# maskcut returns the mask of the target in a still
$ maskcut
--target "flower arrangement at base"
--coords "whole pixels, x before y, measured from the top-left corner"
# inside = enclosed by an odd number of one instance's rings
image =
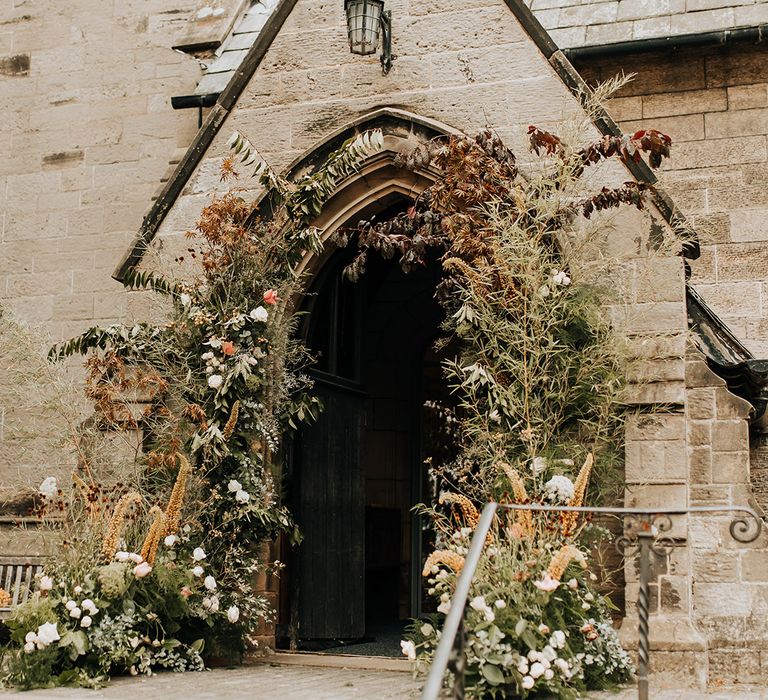
[[[610,615],[615,608],[596,586],[597,576],[589,570],[589,556],[575,541],[591,527],[582,525],[576,538],[563,538],[562,518],[537,514],[531,520],[531,529],[522,528],[516,517],[502,510],[491,543],[487,544],[475,575],[465,613],[466,689],[469,698],[489,698],[551,696],[567,699],[579,697],[580,691],[615,687],[628,681],[634,671],[631,659],[618,640]],[[429,667],[440,638],[440,614],[447,614],[472,534],[472,528],[464,527],[440,532],[441,549],[429,556],[423,572],[430,596],[435,600],[437,613],[426,620],[415,621],[408,629],[408,639],[403,642],[403,653],[425,670]],[[546,497],[546,488],[540,495]]]
[[[278,573],[281,563],[268,560],[268,544],[284,533],[289,543],[302,539],[281,497],[282,444],[284,437],[321,410],[305,369],[313,360],[296,335],[298,317],[292,305],[305,288],[298,264],[322,250],[318,231],[310,224],[337,185],[384,144],[381,130],[356,134],[311,171],[287,182],[268,167],[249,142],[237,133],[231,143],[233,154],[222,166],[222,180],[235,177],[234,160],[249,168],[262,189],[261,205],[247,203],[236,188],[216,197],[203,210],[195,231],[187,233],[187,254],[176,257],[179,272],[176,278],[148,270],[131,270],[123,280],[128,289],[153,291],[163,301],[163,321],[96,327],[50,350],[52,360],[88,353],[86,395],[93,405],[93,415],[75,429],[70,441],[78,458],[71,489],[60,488],[55,478],[46,478],[39,490],[45,502],[37,514],[48,521],[52,552],[36,593],[10,618],[11,641],[0,647],[0,676],[5,683],[22,687],[99,683],[118,672],[149,673],[154,669],[201,670],[209,656],[239,661],[247,648],[255,648],[258,626],[273,613],[264,595],[253,587],[258,573]],[[101,458],[118,444],[132,445],[120,469],[125,479],[112,479]]]

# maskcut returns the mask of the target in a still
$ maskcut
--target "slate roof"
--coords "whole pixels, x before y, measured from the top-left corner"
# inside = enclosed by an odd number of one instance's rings
[[[742,27],[754,27],[768,22],[768,0],[525,0],[543,26],[561,49],[617,43],[724,31]]]
[[[253,0],[235,23],[232,30],[221,45],[216,51],[215,57],[208,65],[204,74],[195,90],[195,94],[202,95],[222,92],[244,60],[277,4],[279,0]]]

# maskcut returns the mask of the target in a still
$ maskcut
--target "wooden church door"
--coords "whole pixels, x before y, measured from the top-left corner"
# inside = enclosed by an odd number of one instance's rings
[[[324,409],[317,423],[304,430],[298,448],[301,468],[299,504],[300,526],[305,538],[299,548],[298,615],[298,637],[302,639],[351,639],[363,637],[365,633],[365,539],[365,474],[362,462],[362,437],[364,426],[365,399],[357,392],[317,380],[316,393],[322,400]]]
[[[322,401],[323,409],[317,422],[302,430],[295,447],[294,509],[304,538],[297,552],[297,579],[293,586],[296,629],[293,634],[300,640],[354,639],[364,637],[365,630],[365,471],[361,452],[366,420],[367,400],[359,385],[360,345],[360,320],[364,282],[352,284],[341,279],[341,263],[330,263],[310,296],[308,344],[318,359],[312,373],[315,380],[314,394]]]

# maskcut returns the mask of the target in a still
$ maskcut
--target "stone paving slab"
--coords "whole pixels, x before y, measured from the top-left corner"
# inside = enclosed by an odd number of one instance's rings
[[[406,673],[355,669],[262,665],[235,669],[183,674],[161,673],[149,678],[117,678],[103,689],[93,690],[74,688],[62,688],[24,692],[0,689],[0,700],[13,697],[31,700],[124,700],[233,700],[237,699],[260,700],[413,700],[419,699],[420,683]],[[768,700],[768,692],[762,689],[721,689],[708,693],[691,690],[666,690],[650,693],[653,700]],[[590,700],[634,700],[637,696],[635,689],[628,689],[615,693],[592,693],[587,696]]]

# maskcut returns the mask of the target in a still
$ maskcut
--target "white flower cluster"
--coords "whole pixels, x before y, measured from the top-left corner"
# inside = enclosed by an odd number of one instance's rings
[[[52,499],[58,491],[58,487],[56,477],[50,476],[45,478],[38,488],[38,493],[46,499]]]
[[[34,651],[43,649],[61,639],[57,627],[57,623],[51,623],[49,622],[39,625],[37,631],[31,631],[26,634],[25,639],[24,652],[29,653]]]
[[[228,491],[234,494],[235,501],[241,505],[247,504],[250,499],[250,494],[243,489],[242,484],[238,481],[233,479],[228,482]]]
[[[68,611],[70,617],[78,620],[81,627],[86,628],[90,627],[93,621],[93,617],[100,611],[91,599],[86,598],[82,602],[78,603],[75,599],[69,599],[64,601],[66,610]],[[77,596],[82,592],[82,587],[76,586],[74,592]]]
[[[527,656],[521,656],[517,665],[518,672],[523,676],[521,684],[524,689],[529,690],[533,688],[539,680],[550,681],[554,678],[557,671],[566,682],[572,677],[578,669],[569,660],[559,656],[557,652],[565,647],[566,635],[562,630],[555,630],[549,638],[549,642],[541,651],[533,650],[529,651]],[[543,628],[547,626],[540,626],[540,632]]]
[[[561,286],[567,286],[571,284],[571,278],[563,271],[553,270],[551,279],[553,284]]]
[[[133,573],[136,579],[146,577],[152,570],[152,566],[147,562],[143,558],[140,554],[134,552],[118,551],[115,555],[115,559],[119,562],[124,563],[129,561],[134,563]]]
[[[575,490],[574,484],[571,479],[563,475],[553,475],[544,485],[545,498],[549,501],[555,503],[567,504],[573,498]]]
[[[495,614],[492,608],[487,603],[484,596],[477,596],[470,601],[469,606],[484,616],[485,620],[488,622],[495,622]],[[496,601],[499,602],[503,603],[503,601]]]
[[[605,620],[597,622],[594,618],[590,618],[581,629],[587,639],[586,652],[577,654],[577,658],[586,666],[595,666],[599,669],[601,674],[608,676],[621,672],[633,673],[634,669],[631,658],[621,645],[617,632],[609,621]]]

